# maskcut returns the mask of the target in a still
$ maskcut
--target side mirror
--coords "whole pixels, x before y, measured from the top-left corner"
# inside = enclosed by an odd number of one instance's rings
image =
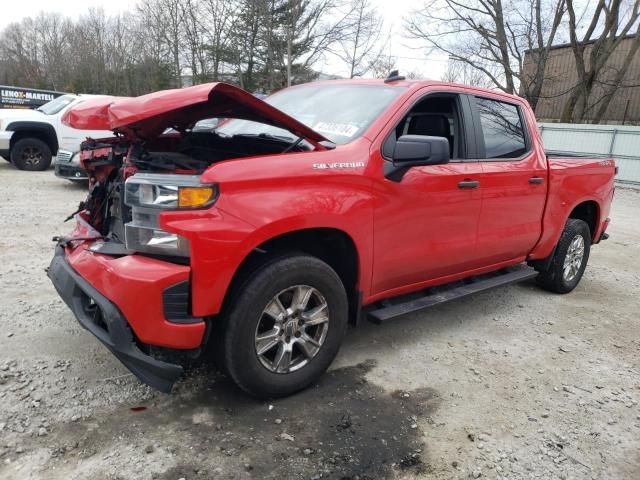
[[[450,159],[449,148],[449,142],[447,138],[443,137],[416,135],[402,135],[395,143],[393,147],[392,162],[384,162],[384,176],[388,179],[397,182],[401,181],[404,175],[408,169],[414,166],[419,166],[443,164],[448,163]]]
[[[398,167],[403,167],[444,164],[448,163],[450,159],[449,148],[449,142],[447,138],[443,137],[416,135],[403,135],[396,141],[393,152],[392,157],[393,164]]]

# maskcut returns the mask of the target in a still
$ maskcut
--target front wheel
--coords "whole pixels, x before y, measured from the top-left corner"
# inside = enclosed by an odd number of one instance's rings
[[[46,170],[50,166],[52,159],[52,153],[48,145],[44,142],[36,138],[22,138],[16,142],[12,148],[10,155],[12,164],[21,170],[36,171],[41,171]]]
[[[583,220],[575,219],[568,219],[548,270],[540,273],[537,278],[539,284],[545,289],[557,293],[567,293],[573,290],[579,283],[584,273],[589,258],[591,242],[591,234],[589,226]]]
[[[282,257],[266,264],[252,275],[241,289],[224,319],[223,352],[224,367],[238,386],[253,396],[264,398],[286,396],[307,387],[322,375],[336,356],[344,336],[347,324],[348,308],[347,296],[341,280],[332,268],[317,258],[305,255]]]

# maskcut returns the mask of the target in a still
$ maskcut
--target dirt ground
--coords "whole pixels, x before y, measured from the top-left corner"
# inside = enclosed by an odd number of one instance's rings
[[[193,365],[171,395],[157,393],[140,384],[96,339],[80,327],[57,295],[44,272],[53,252],[52,236],[67,233],[71,226],[62,222],[84,196],[84,187],[55,178],[52,171],[38,173],[20,172],[0,160],[0,462],[0,479],[15,479],[384,479],[500,478],[505,479],[640,479],[640,190],[617,188],[609,240],[593,248],[589,266],[579,287],[571,295],[554,295],[539,290],[533,282],[498,289],[379,326],[367,323],[350,330],[337,360],[318,385],[290,398],[269,402],[252,401],[207,365]]]

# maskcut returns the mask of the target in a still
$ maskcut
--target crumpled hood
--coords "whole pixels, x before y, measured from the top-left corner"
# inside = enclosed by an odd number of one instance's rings
[[[317,143],[329,140],[323,136],[288,115],[240,88],[224,83],[209,83],[182,89],[161,91],[133,98],[129,97],[105,97],[88,100],[68,110],[62,118],[63,123],[77,129],[94,130],[111,130],[133,139],[148,140],[156,137],[168,128],[184,129],[203,119],[217,117],[245,119],[265,123],[286,129],[299,136]]]

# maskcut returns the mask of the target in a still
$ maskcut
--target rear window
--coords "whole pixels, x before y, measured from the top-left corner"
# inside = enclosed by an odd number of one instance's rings
[[[476,102],[479,113],[485,145],[485,159],[514,158],[518,157],[527,152],[526,140],[524,130],[517,105],[481,98],[476,98]]]

